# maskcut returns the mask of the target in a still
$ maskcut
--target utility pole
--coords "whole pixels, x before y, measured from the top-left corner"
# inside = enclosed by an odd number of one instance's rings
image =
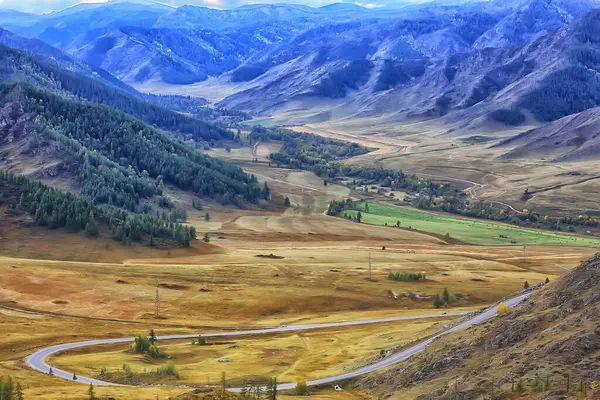
[[[369,278],[368,278],[370,282],[372,280],[372,276],[371,259],[371,252],[369,252],[368,262],[369,266]]]
[[[155,307],[155,318],[160,318],[160,306],[159,289],[158,280],[156,280],[156,288]]]
[[[526,255],[526,247],[524,244],[523,249],[523,263],[526,263],[527,262]]]

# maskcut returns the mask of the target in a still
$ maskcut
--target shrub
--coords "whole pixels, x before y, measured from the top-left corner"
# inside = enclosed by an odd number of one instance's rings
[[[173,376],[177,378],[181,377],[180,376],[177,368],[173,362],[169,361],[167,364],[157,369],[157,375],[162,376]]]
[[[155,358],[160,358],[160,351],[158,347],[153,345],[151,345],[148,351],[148,353],[152,358],[157,359]]]
[[[525,384],[523,379],[521,378],[519,378],[515,386],[515,392],[520,393],[524,393],[526,390]]]
[[[297,384],[295,388],[295,394],[298,395],[307,395],[309,394],[308,387],[306,380],[302,379],[297,383]]]
[[[497,311],[498,316],[505,314],[507,312],[507,308],[503,301],[499,303]]]

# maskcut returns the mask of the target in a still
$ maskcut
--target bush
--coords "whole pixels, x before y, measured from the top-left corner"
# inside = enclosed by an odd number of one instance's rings
[[[153,345],[151,345],[148,351],[148,353],[152,358],[157,359],[155,358],[160,358],[160,351],[158,347]]]
[[[295,394],[298,395],[307,395],[309,394],[308,387],[306,380],[302,379],[297,383],[297,384],[295,388]]]
[[[158,376],[173,376],[177,378],[181,377],[180,376],[177,368],[173,362],[169,361],[166,365],[163,366],[158,368],[156,372]]]
[[[523,378],[519,378],[515,386],[515,392],[520,393],[524,393],[526,390],[525,384]]]

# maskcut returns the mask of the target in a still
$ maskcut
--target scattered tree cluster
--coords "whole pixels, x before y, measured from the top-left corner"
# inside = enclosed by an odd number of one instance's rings
[[[454,295],[450,294],[450,293],[447,288],[444,288],[442,295],[436,294],[434,299],[433,304],[435,308],[439,308],[442,306],[448,306],[455,302],[456,299]]]
[[[423,273],[413,273],[389,272],[388,277],[389,280],[402,281],[404,282],[411,281],[425,280],[427,276]]]
[[[308,133],[300,133],[286,129],[280,128],[267,128],[260,126],[253,128],[249,136],[252,141],[279,141],[283,142],[283,146],[280,152],[271,154],[270,159],[277,164],[291,168],[309,169],[310,170],[324,168],[328,162],[343,159],[360,155],[367,153],[367,149],[355,143],[344,142]]]
[[[520,125],[525,122],[526,118],[525,114],[517,108],[502,108],[494,111],[490,113],[490,119],[512,126],[516,126]]]
[[[471,202],[456,193],[449,192],[444,195],[435,195],[428,191],[422,191],[419,197],[414,201],[414,205],[420,209],[441,211],[473,218],[485,219],[504,222],[520,226],[528,226],[561,231],[563,230],[574,231],[576,226],[589,227],[596,227],[600,226],[598,219],[587,215],[580,215],[576,217],[572,217],[568,216],[553,218],[547,215],[541,215],[526,209],[521,212],[518,212],[494,206],[493,203],[483,201]]]
[[[155,345],[156,340],[156,336],[152,329],[147,337],[142,335],[137,336],[132,343],[129,348],[129,352],[133,353],[142,354],[147,354],[151,357],[156,359],[161,357],[160,349]]]

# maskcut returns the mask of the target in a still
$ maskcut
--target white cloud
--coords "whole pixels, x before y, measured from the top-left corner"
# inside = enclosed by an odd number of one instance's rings
[[[354,4],[368,9],[372,9],[384,7],[384,5],[383,4],[371,3],[355,2]]]

